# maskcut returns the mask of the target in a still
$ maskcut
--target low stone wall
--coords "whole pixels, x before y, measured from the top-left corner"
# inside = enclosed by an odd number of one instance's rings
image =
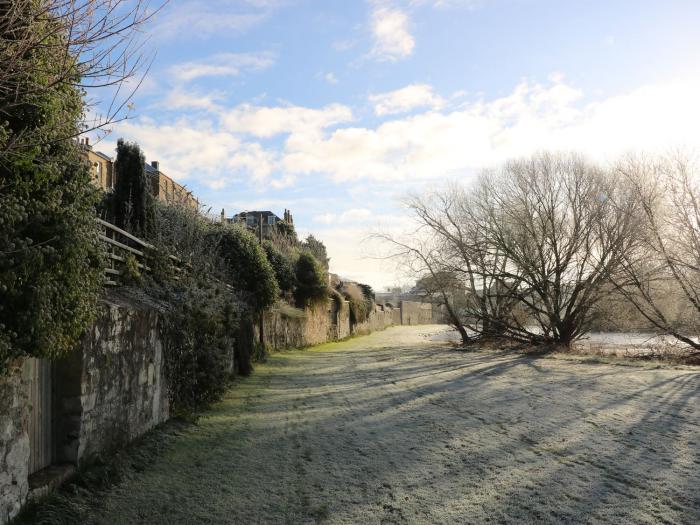
[[[336,340],[341,340],[351,336],[350,315],[349,303],[346,300],[341,308],[336,314]]]
[[[290,315],[281,309],[269,311],[264,314],[264,341],[270,350],[279,350],[291,348],[301,348],[317,344],[345,339],[351,335],[363,335],[400,323],[400,313],[398,309],[391,309],[376,305],[366,322],[351,325],[350,318],[350,311],[348,302],[344,301],[341,307],[337,308],[332,302],[328,304],[321,304],[304,310],[304,316]],[[256,337],[259,338],[259,332],[256,327]]]

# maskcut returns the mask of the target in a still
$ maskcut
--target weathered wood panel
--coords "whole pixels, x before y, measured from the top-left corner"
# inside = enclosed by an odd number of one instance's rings
[[[52,370],[51,361],[44,359],[27,359],[27,365],[29,402],[31,407],[28,432],[29,432],[30,448],[29,473],[31,474],[49,466],[52,462],[53,458],[52,390]]]

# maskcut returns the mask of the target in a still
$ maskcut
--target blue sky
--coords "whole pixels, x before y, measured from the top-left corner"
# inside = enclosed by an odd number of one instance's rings
[[[604,162],[628,150],[662,150],[676,146],[698,146],[700,114],[700,1],[450,0],[172,0],[149,27],[147,48],[157,53],[151,69],[135,98],[130,119],[116,124],[97,148],[111,155],[118,136],[140,143],[148,158],[161,161],[161,169],[192,189],[217,214],[223,207],[228,215],[244,209],[291,209],[300,233],[313,232],[329,246],[332,271],[382,288],[405,279],[391,268],[370,258],[379,248],[361,240],[372,230],[400,230],[405,221],[399,200],[408,192],[434,189],[449,180],[467,181],[481,169],[542,148],[580,150]]]

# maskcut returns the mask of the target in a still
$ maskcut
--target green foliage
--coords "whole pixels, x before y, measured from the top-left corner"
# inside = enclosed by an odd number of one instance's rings
[[[234,341],[233,337],[238,323],[239,312],[233,299],[219,286],[204,284],[200,287],[193,283],[176,291],[169,299],[169,310],[166,315],[163,328],[166,372],[170,389],[170,396],[175,412],[182,416],[199,411],[220,398],[229,383]]]
[[[156,282],[156,283],[161,285],[174,280],[175,273],[173,263],[167,251],[158,247],[154,247],[145,250],[145,258],[146,264],[150,269],[148,276]]]
[[[302,307],[308,306],[313,303],[327,300],[328,296],[328,278],[326,272],[318,261],[310,252],[304,251],[299,255],[295,269],[297,285],[295,292],[295,301],[297,306]]]
[[[326,248],[323,242],[317,239],[313,235],[309,235],[304,242],[301,243],[303,249],[309,251],[321,264],[327,272],[329,269],[330,258],[328,257]]]
[[[286,256],[270,241],[266,240],[263,245],[267,258],[273,268],[278,285],[282,292],[293,292],[296,283],[296,279],[294,263],[290,258]]]
[[[297,235],[293,224],[291,224],[285,221],[278,221],[276,224],[276,235],[283,237],[285,237],[296,244],[298,241]]]
[[[279,287],[275,277],[274,269],[268,260],[265,252],[258,242],[254,235],[237,225],[217,226],[213,233],[217,238],[217,251],[226,263],[227,275],[227,280],[243,293],[254,311],[259,312],[275,303],[279,295]]]
[[[116,175],[116,183],[113,196],[114,218],[117,226],[140,236],[145,236],[152,231],[154,219],[154,200],[151,194],[149,182],[144,166],[145,158],[138,144],[129,142],[119,139],[117,145],[117,156],[115,165]]]
[[[121,279],[124,284],[134,284],[140,281],[142,276],[138,264],[138,262],[135,256],[129,253],[125,258],[124,264],[124,268],[122,271]]]
[[[82,93],[67,82],[51,84],[50,77],[72,57],[66,57],[64,47],[56,45],[64,36],[57,32],[45,45],[29,50],[23,57],[24,63],[17,64],[26,75],[17,83],[15,92],[0,94],[0,104],[5,110],[0,117],[0,371],[4,370],[8,361],[20,355],[51,357],[63,355],[72,349],[93,318],[94,306],[100,292],[103,278],[102,250],[94,217],[98,194],[91,184],[87,164],[81,157],[79,146],[69,138],[77,136],[83,107]],[[18,31],[37,31],[53,23],[50,17],[37,15],[30,10],[39,8],[39,2],[22,5],[28,12]]]

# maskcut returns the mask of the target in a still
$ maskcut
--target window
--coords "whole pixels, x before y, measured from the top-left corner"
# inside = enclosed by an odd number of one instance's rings
[[[271,225],[275,225],[276,221],[276,217],[273,215],[269,215],[267,218],[267,224],[273,226]]]
[[[246,218],[246,222],[247,226],[254,226],[255,224],[255,219],[254,215],[247,215]]]
[[[96,180],[101,187],[102,183],[102,175],[101,177],[102,171],[102,167],[101,163],[98,162],[94,162],[93,166]]]

